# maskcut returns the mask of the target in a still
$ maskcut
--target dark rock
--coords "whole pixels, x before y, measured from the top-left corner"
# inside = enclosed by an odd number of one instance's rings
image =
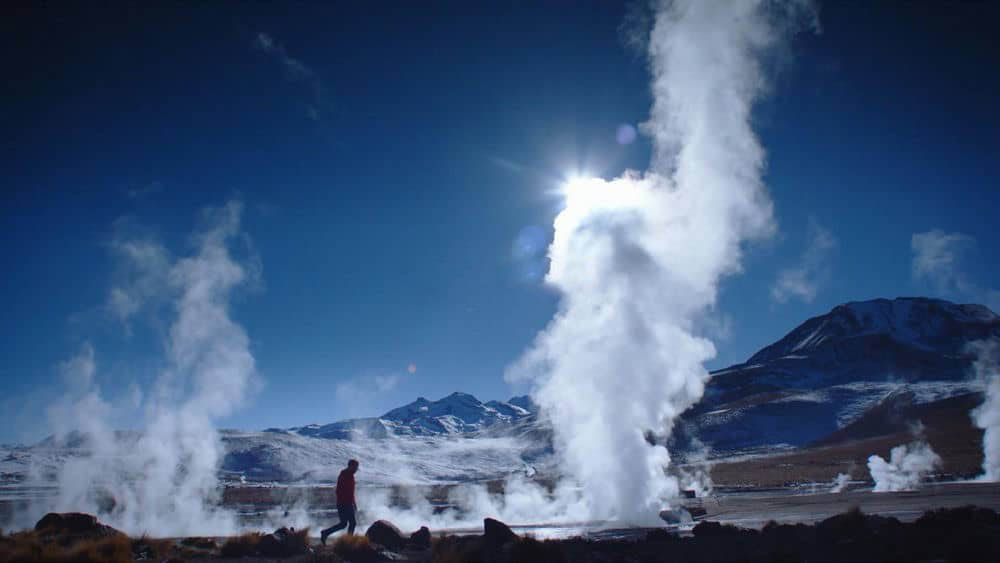
[[[422,526],[419,530],[411,534],[409,540],[410,545],[423,549],[426,549],[430,548],[431,533],[426,526]]]
[[[93,515],[82,513],[48,513],[36,523],[35,530],[40,531],[46,529],[57,529],[62,531],[77,532],[85,532],[94,529],[98,524],[97,518]]]
[[[288,557],[308,552],[309,548],[305,536],[305,532],[296,532],[294,528],[283,527],[270,534],[261,536],[257,548],[259,554],[266,557]]]
[[[95,516],[84,513],[48,513],[36,523],[35,530],[47,534],[82,536],[103,537],[121,534],[118,530],[106,525],[100,524]]]
[[[817,537],[822,541],[834,543],[844,538],[849,538],[853,541],[866,540],[876,535],[883,535],[900,526],[900,522],[895,518],[864,514],[856,507],[847,512],[830,517],[816,525]]]
[[[519,563],[566,563],[566,557],[559,548],[558,543],[548,541],[542,542],[530,537],[525,537],[504,546],[503,551],[509,552],[509,561]]]
[[[666,530],[657,528],[649,531],[645,538],[647,542],[662,543],[673,541],[679,539],[677,535]]]
[[[260,537],[257,547],[258,552],[263,556],[274,557],[280,557],[282,549],[281,541],[273,534],[268,534]]]
[[[753,535],[757,535],[758,531],[741,528],[727,524],[724,525],[714,521],[703,521],[694,527],[692,531],[693,535],[697,538],[710,537],[727,537]]]
[[[400,549],[406,545],[406,539],[398,528],[390,522],[383,520],[376,520],[368,529],[365,534],[370,541],[392,550]]]
[[[511,541],[515,540],[519,537],[504,523],[491,518],[484,518],[484,539],[489,545],[499,546]]]

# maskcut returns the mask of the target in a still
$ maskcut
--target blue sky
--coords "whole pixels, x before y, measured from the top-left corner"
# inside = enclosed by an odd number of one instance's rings
[[[233,294],[231,313],[247,333],[263,386],[251,404],[220,423],[254,430],[377,414],[420,396],[436,399],[458,389],[488,400],[525,392],[504,382],[503,373],[556,311],[557,296],[540,282],[560,182],[580,170],[607,178],[649,164],[649,139],[620,144],[615,135],[622,124],[636,126],[648,117],[651,99],[645,58],[625,41],[636,6],[592,2],[527,4],[393,2],[361,5],[181,5],[89,8],[83,4],[21,6],[4,24],[2,55],[8,79],[0,110],[4,131],[0,298],[0,380],[5,424],[0,441],[32,441],[45,435],[45,407],[63,392],[59,365],[89,343],[95,351],[96,381],[110,401],[125,400],[133,387],[146,388],[163,368],[164,308],[154,308],[122,322],[109,312],[109,291],[129,275],[114,244],[124,238],[154,241],[175,256],[189,256],[201,209],[242,202],[241,233],[232,253],[261,274]],[[725,279],[714,319],[706,328],[720,351],[711,369],[742,361],[804,320],[849,300],[928,294],[964,302],[998,304],[995,223],[1000,141],[1000,53],[990,41],[998,9],[991,3],[827,3],[820,8],[821,34],[799,36],[774,63],[771,96],[758,106],[755,125],[768,154],[767,180],[780,229],[772,239],[747,246],[742,274]]]

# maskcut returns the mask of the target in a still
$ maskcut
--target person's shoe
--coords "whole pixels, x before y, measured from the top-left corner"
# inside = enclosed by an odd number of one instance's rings
[[[326,538],[327,538],[329,534],[326,530],[322,530],[321,533],[321,545],[325,545]]]

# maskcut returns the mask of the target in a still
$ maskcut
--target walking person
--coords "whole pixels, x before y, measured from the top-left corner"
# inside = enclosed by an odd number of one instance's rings
[[[355,498],[355,481],[354,474],[358,471],[359,463],[356,459],[350,459],[346,468],[341,471],[338,477],[336,488],[336,502],[340,523],[321,531],[321,543],[325,545],[326,538],[333,533],[347,527],[347,534],[352,536],[356,526],[356,514],[357,508]]]

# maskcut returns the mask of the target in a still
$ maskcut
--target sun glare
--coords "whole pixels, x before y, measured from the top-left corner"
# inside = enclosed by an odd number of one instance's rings
[[[560,188],[565,201],[565,206],[583,213],[599,210],[606,210],[620,208],[630,204],[631,195],[628,184],[619,180],[609,182],[599,177],[579,175],[570,177]]]

